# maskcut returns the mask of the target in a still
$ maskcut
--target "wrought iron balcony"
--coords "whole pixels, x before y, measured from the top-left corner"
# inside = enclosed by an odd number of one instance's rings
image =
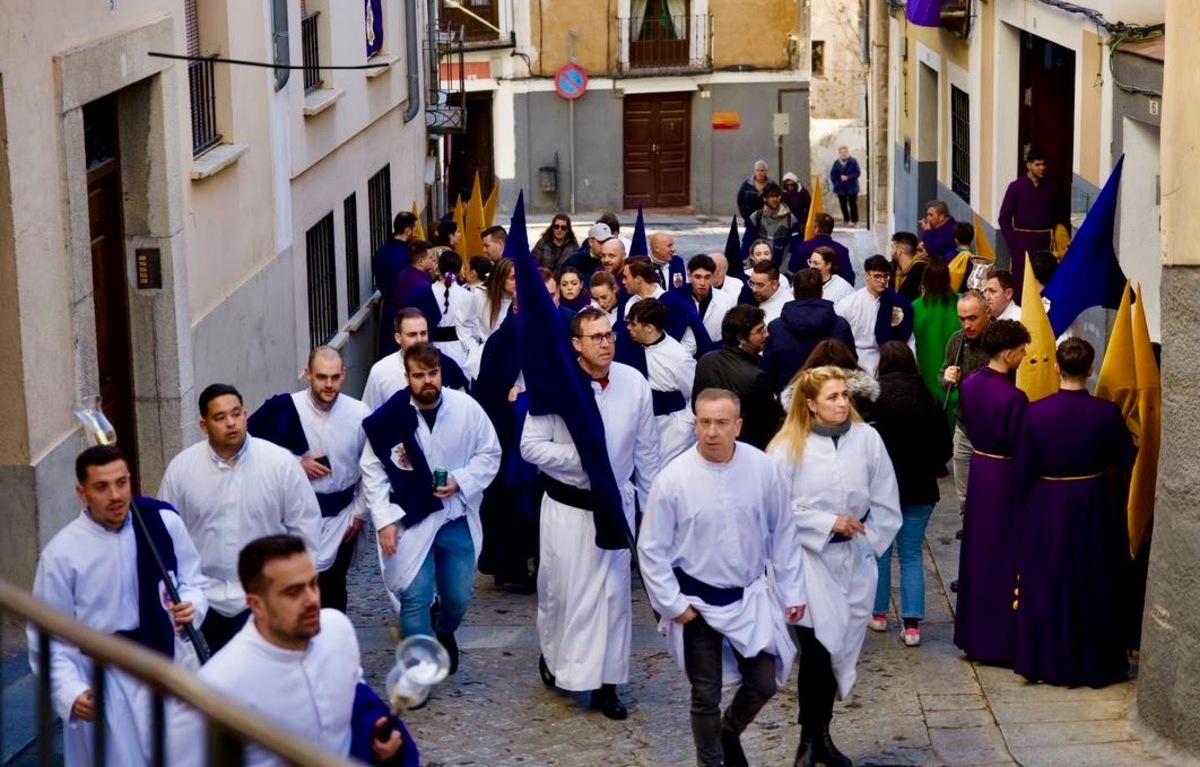
[[[710,21],[708,15],[646,16],[641,18],[621,17],[617,19],[618,45],[618,72],[625,74],[647,74],[712,71]]]
[[[465,91],[464,26],[447,26],[442,29],[431,29],[425,44],[426,78],[426,127],[431,134],[462,133],[466,128]]]

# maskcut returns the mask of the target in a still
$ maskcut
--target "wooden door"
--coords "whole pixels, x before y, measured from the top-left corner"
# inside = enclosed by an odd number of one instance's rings
[[[456,199],[460,196],[465,200],[469,197],[477,171],[481,182],[481,192],[485,197],[489,194],[494,182],[494,157],[492,96],[490,92],[465,95],[466,131],[462,134],[451,134],[447,197],[448,205],[452,208]]]
[[[1075,54],[1071,50],[1029,33],[1023,33],[1020,72],[1020,103],[1018,113],[1018,166],[1015,170],[1018,176],[1025,174],[1024,153],[1030,147],[1041,149],[1047,155],[1047,175],[1055,184],[1062,210],[1070,210],[1073,169]]]
[[[624,208],[632,209],[640,205],[646,208],[680,207],[690,205],[690,93],[670,94],[627,95],[624,99],[623,138],[624,184]]]
[[[117,431],[118,444],[129,459],[136,490],[137,484],[137,444],[129,310],[122,212],[122,199],[116,97],[108,97],[83,107],[87,168],[88,202],[96,333],[97,360],[101,407]]]

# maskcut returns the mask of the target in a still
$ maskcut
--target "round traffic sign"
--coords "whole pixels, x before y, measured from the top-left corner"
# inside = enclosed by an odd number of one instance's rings
[[[588,80],[587,72],[576,64],[570,63],[560,68],[554,78],[556,93],[561,97],[568,100],[579,99],[586,91]]]

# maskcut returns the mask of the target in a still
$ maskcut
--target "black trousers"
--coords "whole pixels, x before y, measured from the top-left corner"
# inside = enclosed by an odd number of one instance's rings
[[[324,572],[319,573],[318,582],[321,598],[321,607],[334,608],[346,614],[348,605],[348,597],[346,581],[352,560],[357,536],[340,545],[334,563]]]
[[[800,661],[798,679],[799,723],[804,734],[814,736],[826,730],[830,723],[837,690],[837,683],[832,669],[830,654],[817,638],[812,628],[797,626],[796,631],[800,652]]]
[[[698,617],[683,626],[684,664],[691,687],[691,724],[697,755],[697,763],[700,767],[721,766],[724,758],[721,743],[722,718],[720,708],[724,636],[706,623],[702,617]],[[734,652],[742,679],[742,683],[725,714],[725,724],[740,735],[777,690],[775,679],[776,657],[764,652],[748,659]]]
[[[837,194],[844,222],[858,224],[858,204],[857,195],[853,195]]]
[[[248,608],[232,617],[227,617],[210,608],[200,628],[211,650],[214,654],[226,645],[245,624],[251,614]]]

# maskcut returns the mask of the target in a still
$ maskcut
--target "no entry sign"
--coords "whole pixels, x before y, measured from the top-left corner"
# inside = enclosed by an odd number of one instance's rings
[[[588,80],[587,74],[582,68],[575,64],[567,64],[558,70],[554,79],[556,93],[561,97],[568,100],[574,100],[580,98],[586,91]]]

